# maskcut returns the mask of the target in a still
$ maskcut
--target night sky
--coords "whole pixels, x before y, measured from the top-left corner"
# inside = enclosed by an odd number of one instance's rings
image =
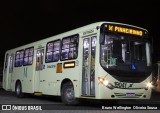
[[[0,65],[3,65],[4,54],[6,50],[10,49],[32,42],[65,32],[82,26],[96,22],[103,21],[110,21],[124,23],[139,26],[148,29],[151,37],[153,37],[154,44],[153,47],[153,58],[152,56],[154,62],[160,60],[160,49],[159,51],[160,43],[160,28],[159,30],[160,22],[160,5],[157,1],[159,0],[139,0],[138,2],[134,1],[124,1],[124,2],[116,0],[112,0],[110,3],[109,0],[101,0],[95,1],[95,0],[88,2],[80,1],[70,2],[69,4],[68,0],[64,2],[55,2],[55,0],[43,0],[33,1],[35,0],[25,2],[24,0],[18,1],[14,0],[8,1],[6,0],[6,2],[0,3],[0,40],[1,38],[0,45]]]

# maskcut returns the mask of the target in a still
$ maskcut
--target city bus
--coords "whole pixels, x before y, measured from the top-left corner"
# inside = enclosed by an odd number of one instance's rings
[[[151,45],[149,36],[147,30],[143,28],[127,24],[114,22],[97,22],[66,32],[50,37],[28,44],[6,51],[5,56],[3,74],[3,87],[5,90],[15,92],[16,96],[21,98],[27,93],[36,95],[38,96],[42,95],[61,96],[62,102],[68,105],[72,105],[77,104],[80,99],[104,99],[108,100],[115,99],[113,100],[126,99],[150,99],[152,90],[151,87],[152,87],[151,50]]]

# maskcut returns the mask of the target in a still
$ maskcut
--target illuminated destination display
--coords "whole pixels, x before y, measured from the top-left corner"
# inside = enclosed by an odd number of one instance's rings
[[[108,25],[107,28],[107,30],[111,31],[115,31],[116,32],[128,34],[140,36],[143,36],[143,32],[144,31],[135,29],[124,27],[113,25]]]

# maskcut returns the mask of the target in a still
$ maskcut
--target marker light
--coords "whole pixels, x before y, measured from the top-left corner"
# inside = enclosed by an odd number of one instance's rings
[[[104,80],[104,78],[98,77],[98,79],[102,84]]]

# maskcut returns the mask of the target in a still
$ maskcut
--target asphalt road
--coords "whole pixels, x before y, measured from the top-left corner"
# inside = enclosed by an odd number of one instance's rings
[[[129,106],[128,107],[133,104],[136,105],[137,105],[142,108],[142,106],[147,104],[148,106],[156,105],[160,107],[160,93],[153,93],[151,99],[149,100],[127,100],[113,101],[112,103],[108,103],[105,101],[81,100],[81,102],[79,105],[75,106],[67,106],[62,103],[60,97],[43,96],[39,97],[31,95],[26,95],[26,97],[24,98],[17,98],[13,92],[3,91],[5,90],[0,89],[0,107],[3,105],[12,105],[12,108],[12,110],[14,109],[14,111],[10,111],[6,111],[12,113],[15,112],[20,112],[23,110],[23,112],[27,112],[38,113],[42,112],[51,113],[55,112],[58,113],[74,113],[74,112],[78,113],[82,112],[87,113],[93,112],[91,113],[103,113],[107,112],[112,113],[119,113],[130,112],[134,113],[135,112],[140,112],[142,113],[143,111],[149,113],[153,112],[153,110],[144,110],[146,109],[138,110],[124,110],[129,108],[124,108],[125,106]],[[110,106],[112,104],[114,104],[120,110],[113,110],[113,106],[111,109]],[[33,108],[34,110],[34,111],[31,109],[29,109],[33,111],[27,111],[28,109],[28,106],[35,106],[38,108]],[[17,110],[19,106],[23,106],[20,110]],[[154,110],[154,113],[157,112],[157,113],[160,111],[158,110]],[[3,109],[0,113],[6,112]],[[42,108],[42,111],[36,111],[39,110],[41,110]],[[25,108],[27,105],[27,110]],[[120,108],[121,106],[122,104],[122,108]],[[13,107],[13,106],[17,106],[15,107]],[[38,109],[36,110],[34,109]],[[24,109],[23,108],[24,107]]]

